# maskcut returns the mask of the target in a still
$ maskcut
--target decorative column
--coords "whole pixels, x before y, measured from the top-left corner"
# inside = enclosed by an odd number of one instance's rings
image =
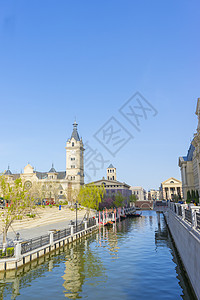
[[[187,178],[186,165],[184,165],[184,169],[185,179],[185,185],[189,184],[187,182]]]

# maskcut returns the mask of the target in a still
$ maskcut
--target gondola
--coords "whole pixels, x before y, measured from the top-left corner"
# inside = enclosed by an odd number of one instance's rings
[[[124,215],[119,216],[122,218],[120,219],[126,219],[126,217],[128,216]]]
[[[130,217],[137,218],[137,217],[141,217],[142,215],[142,213],[138,214],[136,213],[134,213],[130,215]]]

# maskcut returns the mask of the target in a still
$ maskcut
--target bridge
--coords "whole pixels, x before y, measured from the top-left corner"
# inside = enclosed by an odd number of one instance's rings
[[[147,200],[143,201],[136,201],[136,208],[137,208],[145,210],[147,210],[145,209],[149,210],[153,209],[153,200]]]

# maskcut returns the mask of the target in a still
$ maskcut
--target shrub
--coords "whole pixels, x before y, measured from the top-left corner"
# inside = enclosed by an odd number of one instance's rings
[[[6,252],[8,254],[6,255],[10,257],[14,255],[14,247],[10,247],[11,248],[7,248]]]
[[[31,217],[29,218],[33,218],[37,215],[33,214],[28,214],[25,216]]]

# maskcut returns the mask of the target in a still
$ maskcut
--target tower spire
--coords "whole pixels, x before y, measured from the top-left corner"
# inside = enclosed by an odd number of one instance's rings
[[[80,139],[77,129],[78,123],[77,125],[76,119],[73,124],[73,131],[71,137],[72,139],[73,137],[76,141],[80,141]]]

